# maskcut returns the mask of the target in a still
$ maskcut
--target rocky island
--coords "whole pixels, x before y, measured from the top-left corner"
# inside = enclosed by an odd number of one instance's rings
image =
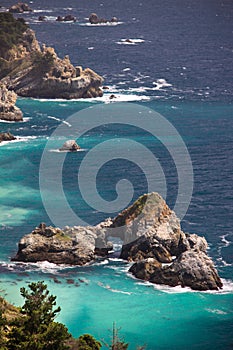
[[[17,253],[13,260],[26,262],[47,261],[59,264],[69,264],[82,265],[93,262],[100,256],[107,257],[112,248],[111,237],[119,237],[123,243],[120,255],[121,258],[133,263],[129,270],[135,277],[153,283],[171,286],[186,286],[196,290],[217,290],[222,288],[222,283],[212,260],[207,254],[207,244],[206,239],[195,234],[184,233],[181,229],[180,222],[176,215],[167,205],[161,196],[157,193],[144,194],[132,205],[120,213],[113,219],[109,219],[95,226],[84,227],[76,226],[63,229],[50,227],[42,224],[31,233],[26,235],[20,240]]]
[[[0,32],[0,79],[5,85],[8,90],[13,90],[17,95],[25,97],[44,98],[61,98],[68,99],[89,98],[102,96],[103,93],[101,87],[103,78],[89,68],[84,69],[80,66],[73,67],[68,56],[66,56],[62,59],[58,57],[54,49],[43,45],[41,48],[35,36],[34,31],[30,29],[22,18],[16,20],[11,13],[0,13],[0,21],[1,25]],[[11,28],[10,34],[7,28]]]

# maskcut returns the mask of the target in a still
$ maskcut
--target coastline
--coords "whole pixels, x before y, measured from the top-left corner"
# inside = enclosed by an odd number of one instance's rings
[[[18,98],[17,103],[24,113],[24,121],[18,123],[0,121],[3,131],[12,130],[13,134],[22,138],[22,142],[0,145],[1,160],[0,185],[2,189],[0,195],[1,284],[2,294],[7,293],[6,299],[17,305],[22,305],[22,300],[18,293],[19,287],[33,281],[45,280],[53,294],[57,295],[62,312],[58,319],[65,323],[74,336],[90,332],[98,338],[109,338],[108,329],[115,320],[121,329],[124,337],[130,344],[129,350],[133,350],[137,344],[144,344],[146,333],[147,350],[153,350],[159,347],[174,350],[201,348],[205,350],[216,347],[220,350],[229,349],[232,336],[232,297],[233,293],[232,278],[232,180],[232,140],[230,132],[232,128],[232,99],[229,76],[221,67],[221,62],[228,66],[230,44],[227,40],[227,24],[231,15],[229,10],[224,20],[222,14],[227,8],[227,4],[215,12],[202,3],[203,11],[199,13],[197,4],[191,3],[189,8],[170,3],[170,8],[154,3],[143,8],[136,2],[129,11],[130,4],[118,5],[120,25],[101,24],[91,27],[86,20],[86,4],[81,0],[80,7],[72,6],[79,23],[56,23],[52,18],[45,23],[35,22],[40,13],[55,17],[66,12],[64,5],[58,2],[50,10],[51,4],[44,4],[33,13],[23,15],[34,29],[40,42],[46,42],[55,47],[61,58],[69,51],[71,61],[76,65],[87,65],[102,73],[109,89],[104,91],[104,96],[90,99],[46,99]],[[219,291],[194,292],[189,289],[177,287],[164,287],[137,280],[126,272],[130,265],[119,260],[110,258],[82,267],[58,266],[46,262],[26,265],[10,262],[10,258],[17,250],[17,243],[24,233],[30,232],[37,223],[48,219],[40,197],[38,171],[42,152],[48,138],[60,123],[66,123],[67,117],[81,109],[99,104],[116,102],[135,103],[154,109],[166,117],[180,132],[189,150],[194,167],[195,185],[193,196],[188,212],[181,223],[183,231],[204,234],[210,244],[208,251],[223,281],[223,289]],[[168,201],[172,208],[176,193],[175,168],[170,162],[169,155],[155,143],[151,137],[140,132],[134,133],[130,128],[109,130],[104,127],[82,138],[82,151],[75,154],[66,153],[64,188],[73,209],[92,225],[107,217],[86,206],[75,186],[77,179],[73,169],[96,144],[121,133],[121,137],[130,137],[143,144],[159,157],[166,175],[168,190]],[[121,171],[121,164],[113,164],[100,173],[98,185],[104,198],[111,201],[115,194],[115,184],[118,180],[117,174]],[[129,164],[127,171],[135,186],[136,197],[144,191],[143,175],[136,169],[131,169]],[[145,42],[125,43],[126,38],[137,38]],[[208,28],[209,22],[201,13],[207,13],[215,25]],[[114,10],[104,4],[107,19]],[[210,40],[213,31],[219,32],[214,43]],[[182,33],[182,40],[176,41],[175,32]],[[66,32],[66,48],[60,34]],[[55,201],[60,201],[55,192],[50,192]],[[190,61],[192,50],[199,53]],[[157,84],[163,78],[168,86]],[[56,148],[64,142],[55,139]],[[215,71],[211,71],[212,61],[216,62]],[[101,7],[92,10],[101,14]],[[60,157],[59,152],[54,152],[54,157]],[[179,18],[185,19],[183,23],[179,22]],[[71,131],[73,125],[66,125]],[[202,23],[200,27],[192,23]],[[117,97],[110,100],[112,94]],[[191,21],[190,14],[195,14]]]

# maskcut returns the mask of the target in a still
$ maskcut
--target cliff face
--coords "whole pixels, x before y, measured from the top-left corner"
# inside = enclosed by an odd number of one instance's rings
[[[45,98],[62,98],[67,99],[78,98],[97,97],[102,96],[101,86],[103,82],[103,78],[89,68],[83,70],[82,67],[74,67],[71,63],[68,56],[63,59],[59,58],[53,49],[44,45],[41,49],[36,39],[35,34],[32,30],[28,28],[16,38],[17,43],[3,51],[0,60],[0,78],[4,82],[8,89],[13,90],[20,96],[26,97]],[[1,37],[0,42],[1,45]]]
[[[17,96],[15,92],[11,91],[8,90],[5,85],[0,83],[0,118],[1,120],[12,121],[22,121],[23,119],[23,114],[19,108],[15,106],[16,100],[17,100]]]
[[[222,287],[222,283],[211,259],[207,254],[207,243],[205,239],[195,234],[184,233],[181,229],[179,220],[167,205],[160,195],[156,193],[150,193],[142,196],[131,206],[123,211],[114,219],[110,219],[93,227],[75,227],[62,230],[49,227],[41,226],[28,235],[24,236],[19,243],[18,252],[14,260],[29,262],[45,260],[52,262],[82,265],[90,262],[94,262],[97,256],[107,256],[112,247],[108,240],[109,235],[119,237],[124,241],[120,257],[125,260],[134,262],[129,271],[137,278],[159,284],[163,284],[171,286],[187,286],[196,290],[217,290]]]

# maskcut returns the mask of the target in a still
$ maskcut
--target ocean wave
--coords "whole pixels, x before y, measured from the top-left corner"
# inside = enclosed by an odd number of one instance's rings
[[[33,11],[35,13],[50,13],[54,11],[51,9],[38,9]]]
[[[216,309],[206,308],[205,310],[211,313],[217,314],[220,315],[224,315],[228,314],[228,313],[222,310],[218,309]]]
[[[15,272],[15,273],[30,272],[34,272],[39,271],[45,273],[50,273],[55,274],[60,271],[69,269],[73,269],[76,267],[74,266],[62,264],[57,264],[51,263],[47,261],[43,261],[41,262],[32,263],[16,262],[0,262],[0,266],[8,271]]]
[[[225,245],[221,247],[227,247],[232,244],[232,242],[228,240],[227,239],[228,236],[230,236],[230,234],[225,234],[221,236],[220,235],[221,241],[221,242]]]
[[[22,121],[13,121],[1,120],[0,118],[0,123],[8,123],[12,124],[19,123],[23,123],[27,122],[32,118],[30,117],[24,117]]]
[[[109,261],[110,260],[106,259],[98,262],[93,263],[92,266],[101,266],[109,264]]]
[[[113,94],[109,93],[105,93],[102,97],[82,99],[81,98],[82,102],[93,102],[91,103],[100,102],[109,103],[124,102],[143,101],[148,100],[146,101],[150,100],[150,97],[145,95],[127,94],[116,93],[116,95],[112,96],[111,95]]]
[[[133,294],[132,292],[124,291],[116,289],[111,288],[111,286],[109,285],[105,285],[101,282],[97,282],[97,284],[101,287],[110,291],[114,293],[119,293],[128,295],[132,295]]]
[[[138,285],[142,285],[143,286],[152,288],[159,291],[171,294],[186,293],[194,293],[215,294],[232,294],[233,292],[233,281],[224,279],[222,279],[223,287],[222,289],[218,290],[212,290],[202,291],[194,290],[189,287],[176,286],[174,287],[169,286],[160,284],[155,284],[148,281],[146,281],[138,280],[136,277],[129,273],[127,273],[128,276],[135,280]]]
[[[52,149],[50,150],[49,151],[49,152],[58,153],[66,153],[73,152],[71,153],[81,152],[85,152],[88,150],[86,149],[78,149],[74,151],[64,150],[56,149]]]
[[[121,45],[137,45],[144,42],[146,41],[142,39],[136,39],[138,38],[134,39],[128,38],[122,38],[124,39],[120,39],[120,41],[117,41],[116,44]]]
[[[85,22],[87,23],[78,23],[78,25],[82,26],[95,27],[110,26],[117,26],[122,24],[125,22],[108,22],[104,23],[92,24],[89,22]]]
[[[52,116],[48,116],[48,119],[52,119],[60,122],[63,123],[69,127],[72,127],[72,125],[65,120],[62,120],[58,118]]]
[[[157,79],[154,83],[153,81],[153,85],[155,85],[155,87],[150,90],[157,90],[161,89],[165,87],[170,87],[173,85],[169,83],[165,80],[167,79],[159,78],[161,79]]]

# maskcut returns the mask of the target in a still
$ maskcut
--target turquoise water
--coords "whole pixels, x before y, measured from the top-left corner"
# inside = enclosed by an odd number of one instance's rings
[[[224,281],[224,290],[218,293],[202,293],[176,288],[157,287],[137,281],[127,274],[128,264],[117,260],[105,260],[91,266],[80,268],[59,267],[46,263],[28,265],[9,262],[10,258],[16,251],[18,241],[22,235],[29,232],[41,221],[50,222],[42,204],[39,186],[39,165],[42,153],[48,137],[65,117],[84,107],[90,107],[91,103],[56,101],[39,101],[21,98],[17,104],[27,113],[26,123],[1,123],[2,130],[10,130],[15,134],[26,138],[21,141],[0,146],[1,172],[0,182],[1,188],[1,208],[0,212],[1,224],[0,236],[1,282],[2,295],[17,305],[23,304],[18,289],[31,281],[44,280],[53,294],[57,295],[58,304],[63,308],[57,320],[65,323],[75,337],[87,331],[99,339],[109,340],[111,326],[114,321],[121,329],[121,334],[130,344],[130,349],[134,349],[136,345],[147,344],[147,349],[232,349],[233,319],[232,299],[233,292],[231,250],[231,206],[227,205],[230,200],[231,172],[232,163],[226,162],[231,155],[230,140],[228,132],[231,122],[232,106],[215,103],[206,104],[177,102],[170,103],[146,102],[147,106],[158,111],[167,117],[182,135],[190,152],[194,168],[195,185],[191,204],[182,224],[184,230],[204,235],[208,240],[210,247],[209,253],[213,258]],[[152,141],[152,136],[126,127],[119,130],[108,128],[99,132],[94,131],[80,139],[83,149],[89,150],[97,143],[119,134],[135,138],[149,147]],[[99,213],[84,205],[77,189],[75,173],[64,185],[69,201],[78,214],[91,223],[96,223],[108,216],[103,213]],[[111,199],[115,190],[114,182],[119,179],[119,163],[112,162],[97,180],[104,197]],[[174,205],[175,189],[177,183],[174,179],[174,167],[169,156],[157,142],[152,150],[156,155],[160,152],[169,189],[167,199],[170,205]],[[135,188],[135,197],[146,191],[146,184],[141,179],[141,172],[137,167],[131,169],[125,164]],[[77,158],[81,161],[83,156],[81,152],[67,155],[66,166],[67,171],[76,164]],[[62,141],[54,139],[54,148]],[[206,158],[211,153],[214,157],[214,161],[210,156]],[[50,118],[55,115],[58,120]],[[55,276],[60,283],[54,281]],[[112,180],[107,182],[110,175]],[[55,157],[60,154],[54,153]]]

